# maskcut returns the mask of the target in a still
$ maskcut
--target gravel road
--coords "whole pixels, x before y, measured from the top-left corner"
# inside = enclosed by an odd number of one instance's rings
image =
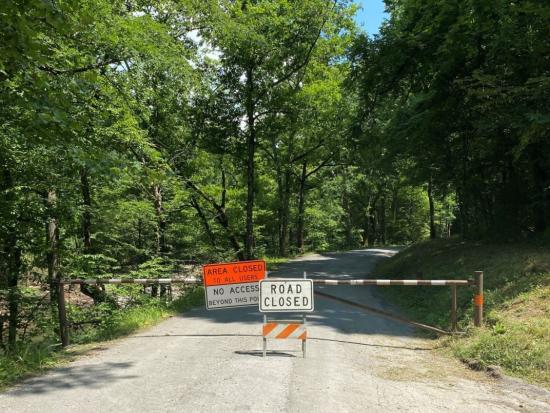
[[[550,412],[549,392],[507,380],[490,379],[484,374],[468,370],[459,363],[444,357],[433,349],[434,341],[415,337],[411,328],[331,301],[316,299],[314,313],[308,318],[310,338],[307,343],[307,359],[302,358],[299,341],[273,340],[268,343],[268,357],[261,358],[261,314],[252,308],[211,311],[196,309],[127,338],[104,344],[72,363],[25,382],[0,396],[0,412],[80,412],[352,412]],[[276,276],[301,276],[304,270],[312,277],[349,278],[367,278],[376,260],[391,255],[394,251],[370,249],[343,253],[305,256],[281,267]],[[376,293],[376,287],[327,286],[325,291],[356,301],[392,310]]]

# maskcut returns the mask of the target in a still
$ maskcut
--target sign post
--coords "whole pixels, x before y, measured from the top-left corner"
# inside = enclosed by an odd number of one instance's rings
[[[310,312],[314,310],[313,296],[313,280],[307,279],[304,271],[304,279],[267,279],[260,281],[260,301],[259,305],[260,311],[264,313],[263,317],[264,321],[262,334],[263,338],[263,356],[266,357],[267,345],[267,338],[284,339],[294,338],[302,341],[302,347],[303,357],[306,358],[306,341],[307,337],[306,322],[306,312]],[[268,322],[267,313],[279,313],[282,312],[295,312],[302,313],[302,322]]]
[[[265,279],[266,269],[266,263],[262,260],[257,260],[253,261],[246,261],[203,265],[203,277],[205,290],[206,306],[208,310],[225,308],[229,308],[251,306],[257,306],[259,301],[259,286],[258,281]]]

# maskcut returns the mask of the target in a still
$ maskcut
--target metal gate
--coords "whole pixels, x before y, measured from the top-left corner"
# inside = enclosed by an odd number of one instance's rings
[[[314,291],[317,296],[361,309],[396,321],[409,324],[419,328],[442,334],[457,334],[457,287],[473,287],[474,325],[478,327],[482,325],[483,319],[483,271],[476,271],[473,279],[453,280],[395,279],[359,279],[345,280],[323,279],[313,279],[314,285],[333,286],[341,285],[362,286],[416,286],[451,287],[451,331],[446,331],[437,327],[418,322],[386,312],[382,310],[341,298],[319,291]],[[202,280],[197,278],[179,279],[164,278],[160,279],[142,279],[123,278],[119,279],[69,279],[56,281],[58,292],[58,307],[60,340],[63,347],[69,346],[69,325],[67,321],[67,316],[65,298],[65,286],[86,284],[95,285],[120,284],[135,284],[147,286],[154,285],[161,285],[168,286],[172,284],[197,285],[202,285]]]

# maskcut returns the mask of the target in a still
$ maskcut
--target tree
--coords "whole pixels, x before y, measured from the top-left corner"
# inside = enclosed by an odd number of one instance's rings
[[[234,2],[222,2],[212,7],[209,15],[212,25],[201,32],[214,49],[219,51],[220,68],[214,92],[216,104],[224,101],[229,107],[225,112],[230,115],[229,126],[224,128],[237,134],[238,152],[235,156],[244,157],[247,190],[245,239],[244,256],[250,259],[254,254],[254,214],[256,167],[255,159],[258,143],[263,138],[257,135],[266,116],[278,109],[279,90],[303,76],[322,33],[338,19],[341,12],[346,6],[344,2],[322,0],[305,2],[290,2],[273,1],[251,2],[245,0]]]

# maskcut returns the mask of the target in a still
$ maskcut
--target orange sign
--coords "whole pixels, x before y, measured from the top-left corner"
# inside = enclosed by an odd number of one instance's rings
[[[266,268],[266,263],[262,260],[255,260],[251,261],[245,261],[203,265],[203,275],[205,287],[212,286],[230,284],[257,282],[265,278]]]

